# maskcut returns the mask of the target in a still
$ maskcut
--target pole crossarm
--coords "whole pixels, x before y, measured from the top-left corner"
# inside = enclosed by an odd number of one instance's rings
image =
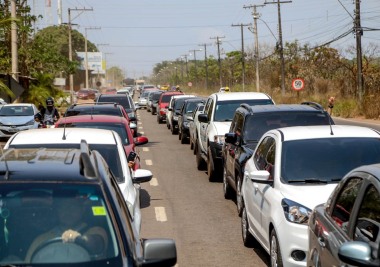
[[[219,40],[225,38],[225,36],[217,36],[215,37],[210,37],[210,39],[216,39],[216,43],[218,48],[218,59],[219,71],[219,75],[220,87],[223,87],[222,76],[222,70],[220,54],[220,47],[221,41]]]

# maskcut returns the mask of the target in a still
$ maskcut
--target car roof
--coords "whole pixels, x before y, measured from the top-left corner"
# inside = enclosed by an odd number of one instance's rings
[[[332,138],[346,138],[351,137],[374,138],[380,138],[380,133],[376,130],[370,128],[358,126],[344,125],[325,125],[321,126],[297,126],[275,129],[268,132],[274,132],[280,134],[283,141],[302,140],[309,139]]]
[[[215,96],[217,99],[217,101],[239,100],[244,99],[271,99],[267,94],[259,92],[231,92],[227,94],[223,93],[215,93],[211,95],[210,96],[210,97]]]
[[[7,106],[16,106],[14,107],[21,106],[34,106],[34,104],[30,103],[15,103],[11,104],[3,104],[2,107]]]
[[[373,175],[380,183],[380,163],[376,163],[378,164],[372,164],[368,165],[360,166],[350,171],[346,176],[347,177],[351,176],[352,173],[357,172],[362,172],[374,174]]]
[[[101,155],[96,151],[89,152],[87,144],[84,152],[82,144],[80,149],[56,149],[44,148],[10,149],[6,150],[0,158],[0,169],[3,174],[0,178],[6,181],[33,181],[70,182],[93,183],[100,184],[102,178],[98,171],[94,167],[100,163]],[[82,152],[87,154],[86,156]]]
[[[161,95],[185,95],[181,92],[175,91],[171,91],[167,92],[165,92]]]
[[[116,144],[116,137],[117,133],[111,130],[88,128],[49,128],[45,129],[31,129],[26,131],[22,131],[15,134],[9,139],[6,145],[7,147],[11,142],[11,145],[27,145],[50,144],[65,144],[80,143],[82,139],[85,139],[88,144]]]
[[[128,119],[127,121],[124,117],[105,115],[78,115],[76,116],[63,117],[56,123],[61,124],[76,122],[100,122],[117,123],[121,123],[128,124]]]
[[[326,112],[322,109],[319,109],[319,107],[303,104],[279,104],[275,105],[257,105],[249,106],[252,113],[264,113],[269,112],[267,113],[278,112],[287,112],[298,111],[313,112],[311,111],[318,112]]]

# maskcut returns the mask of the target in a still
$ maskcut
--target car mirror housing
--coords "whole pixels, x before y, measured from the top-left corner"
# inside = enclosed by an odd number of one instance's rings
[[[148,143],[148,138],[144,136],[138,136],[140,137],[136,137],[134,140],[135,145],[137,146],[142,145]]]
[[[341,245],[338,251],[338,255],[340,260],[345,263],[350,265],[361,266],[372,266],[370,267],[380,266],[380,261],[379,259],[375,260],[373,260],[371,254],[372,254],[370,245],[367,243],[359,241],[349,241],[351,242],[346,242]]]
[[[137,128],[137,124],[132,122],[129,124],[130,129],[136,129]]]
[[[225,136],[225,141],[226,143],[235,144],[237,139],[237,137],[235,133],[226,133]]]
[[[208,119],[207,114],[199,114],[198,116],[198,120],[201,122],[206,123],[208,122]]]
[[[265,183],[270,184],[274,182],[272,181],[270,173],[266,170],[259,170],[257,171],[253,171],[248,174],[249,173],[244,173],[248,175],[249,175],[250,180],[253,182],[261,183]]]
[[[133,183],[141,183],[148,182],[152,179],[153,175],[151,171],[143,169],[137,169],[134,173],[133,179]]]
[[[145,239],[143,242],[143,249],[144,253],[142,266],[172,266],[176,265],[177,259],[177,255],[175,241],[171,239],[162,239],[164,238],[158,239]],[[158,250],[161,253],[157,253]]]

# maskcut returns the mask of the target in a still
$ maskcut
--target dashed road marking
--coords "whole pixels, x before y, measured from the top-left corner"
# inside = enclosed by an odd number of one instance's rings
[[[141,126],[139,126],[138,129],[143,129],[143,127]]]
[[[142,122],[138,122],[139,125],[142,125]]]
[[[167,220],[166,211],[165,213],[165,208],[163,207],[155,207],[155,210],[156,220],[160,222],[166,222]]]
[[[158,186],[158,182],[157,178],[155,178],[153,177],[150,182],[150,186]]]
[[[145,147],[143,147],[143,151],[145,152],[149,152],[149,148]]]
[[[150,165],[148,166],[153,165],[152,160],[145,160],[146,165]]]
[[[140,134],[144,134],[143,130],[142,132],[141,130]]]

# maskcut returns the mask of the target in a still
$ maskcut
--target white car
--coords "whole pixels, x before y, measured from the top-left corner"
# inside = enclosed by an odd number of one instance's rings
[[[198,116],[199,114],[203,114],[204,108],[204,103],[199,103],[193,113],[192,120],[190,120],[189,125],[189,133],[190,145],[190,149],[194,149],[195,143],[196,145],[198,141],[197,140],[199,136],[200,124],[198,120]]]
[[[152,177],[151,171],[140,169],[136,170],[133,176],[127,163],[127,159],[122,142],[119,136],[116,132],[109,130],[86,128],[51,128],[49,129],[39,129],[20,132],[12,136],[5,145],[3,149],[14,148],[33,148],[37,147],[56,148],[79,148],[81,140],[85,139],[91,149],[99,151],[106,161],[117,180],[119,186],[129,209],[137,232],[140,233],[141,227],[140,192],[140,182],[148,182]]]
[[[167,128],[171,130],[172,134],[176,134],[178,131],[178,115],[175,114],[176,109],[179,110],[177,109],[181,108],[184,100],[180,102],[178,102],[177,101],[177,99],[184,98],[188,98],[195,97],[195,95],[173,95],[171,99],[168,106],[168,110],[166,114],[166,122]],[[178,103],[176,104],[175,104],[176,102]]]
[[[204,113],[199,115],[198,117],[200,125],[200,132],[197,144],[195,144],[196,162],[198,170],[202,170],[207,162],[207,170],[209,181],[220,179],[222,179],[223,162],[222,153],[222,149],[224,142],[225,134],[228,133],[233,118],[236,110],[240,105],[244,103],[252,106],[257,105],[273,105],[274,102],[270,96],[264,93],[256,92],[233,92],[229,93],[215,93],[210,95],[207,100],[205,106]]]
[[[38,122],[34,121],[34,116],[39,112],[37,108],[34,104],[28,103],[19,103],[17,104],[5,104],[1,106],[0,113],[0,138],[6,138],[10,137],[17,132],[31,129],[38,128]]]
[[[346,173],[358,166],[380,162],[380,132],[364,127],[341,125],[325,126],[303,126],[280,128],[266,132],[261,138],[252,156],[246,163],[242,187],[243,209],[241,221],[243,242],[246,246],[252,245],[253,241],[260,243],[270,256],[271,266],[306,266],[309,242],[308,237],[308,221],[312,211],[318,204],[325,203],[336,186]]]

